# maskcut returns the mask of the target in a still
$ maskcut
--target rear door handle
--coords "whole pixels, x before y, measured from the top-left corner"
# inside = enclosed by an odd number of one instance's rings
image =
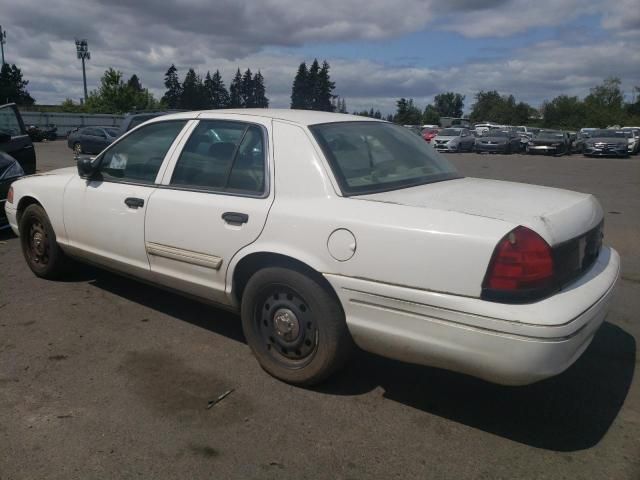
[[[144,200],[140,198],[130,197],[129,197],[125,199],[124,203],[130,208],[135,209],[140,208],[144,206]]]
[[[248,222],[249,217],[246,213],[230,212],[226,212],[222,214],[222,218],[225,222],[233,224],[243,224]]]

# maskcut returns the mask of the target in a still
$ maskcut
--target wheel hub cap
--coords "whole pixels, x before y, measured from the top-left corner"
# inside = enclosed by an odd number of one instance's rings
[[[291,341],[297,338],[300,332],[300,325],[297,317],[293,311],[285,308],[281,308],[275,312],[273,319],[275,330],[277,335],[287,341]]]
[[[34,248],[37,254],[42,255],[44,252],[44,238],[42,233],[40,232],[36,232],[33,236],[33,242]]]

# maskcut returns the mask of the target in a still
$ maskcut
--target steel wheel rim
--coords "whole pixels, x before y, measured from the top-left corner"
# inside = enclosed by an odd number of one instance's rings
[[[30,261],[34,264],[40,266],[46,266],[49,261],[49,257],[50,249],[48,236],[43,224],[38,220],[34,220],[30,223],[27,241],[27,250]]]
[[[74,149],[73,149],[76,154],[78,154],[82,153],[82,148],[80,144],[78,143],[77,142],[74,146]]]
[[[309,364],[314,357],[317,350],[319,335],[318,326],[310,307],[303,297],[292,289],[283,285],[275,285],[264,289],[256,306],[254,318],[260,343],[264,351],[273,359],[287,368],[301,368]]]

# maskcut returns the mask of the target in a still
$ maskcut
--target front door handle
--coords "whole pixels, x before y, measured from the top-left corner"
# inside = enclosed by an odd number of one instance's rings
[[[140,198],[130,197],[129,197],[125,199],[124,203],[130,208],[135,209],[140,208],[144,206],[144,200]]]
[[[230,212],[226,212],[222,214],[222,219],[226,222],[232,224],[243,224],[248,222],[249,217],[246,213]]]

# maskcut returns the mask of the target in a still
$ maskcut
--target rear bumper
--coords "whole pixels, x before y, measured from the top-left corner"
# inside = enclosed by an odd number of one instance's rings
[[[620,260],[618,254],[610,248],[603,248],[595,264],[585,275],[556,295],[535,303],[523,305],[507,305],[465,297],[414,289],[336,275],[325,275],[336,291],[344,308],[349,329],[355,341],[361,348],[390,358],[457,371],[505,385],[525,385],[556,375],[568,368],[585,350],[605,318],[619,273]]]

